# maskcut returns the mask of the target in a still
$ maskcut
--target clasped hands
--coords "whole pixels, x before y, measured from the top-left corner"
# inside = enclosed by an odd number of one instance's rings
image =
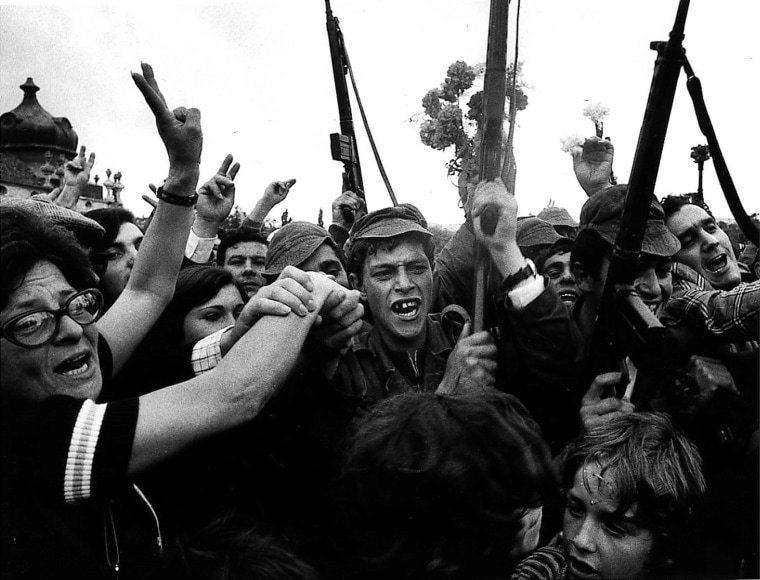
[[[359,291],[345,289],[326,275],[319,272],[304,272],[292,266],[287,266],[275,282],[262,288],[246,304],[231,332],[230,338],[235,341],[264,316],[286,316],[292,313],[300,317],[305,317],[316,312],[313,332],[322,346],[334,350],[344,349],[348,342],[361,328],[364,311],[359,301]]]

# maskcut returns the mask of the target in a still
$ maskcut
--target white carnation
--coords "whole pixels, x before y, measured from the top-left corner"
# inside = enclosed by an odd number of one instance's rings
[[[585,106],[583,112],[584,116],[596,123],[600,122],[608,115],[610,111],[609,107],[604,106],[602,103],[590,103]]]
[[[570,135],[566,135],[560,138],[563,151],[572,155],[581,154],[585,140],[585,138],[577,133]]]

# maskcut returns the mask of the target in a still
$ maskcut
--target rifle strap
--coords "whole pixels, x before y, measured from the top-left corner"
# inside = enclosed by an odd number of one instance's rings
[[[355,80],[353,71],[345,44],[345,38],[343,41],[343,49],[347,68],[350,76],[351,82],[357,101],[364,126],[379,170],[389,194],[393,205],[395,206],[399,205],[392,188],[379,155],[374,139],[372,135]]]

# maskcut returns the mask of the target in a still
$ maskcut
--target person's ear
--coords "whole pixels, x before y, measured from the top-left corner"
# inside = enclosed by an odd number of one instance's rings
[[[591,293],[593,290],[593,279],[586,271],[581,262],[577,261],[572,263],[572,271],[579,289],[585,294]]]
[[[367,295],[364,289],[363,283],[355,273],[349,273],[349,280],[352,288],[358,290],[360,293],[361,300],[366,301],[367,299]]]

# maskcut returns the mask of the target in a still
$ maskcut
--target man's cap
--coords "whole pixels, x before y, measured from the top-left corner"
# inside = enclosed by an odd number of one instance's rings
[[[276,278],[287,265],[298,267],[312,255],[323,243],[327,243],[336,253],[340,259],[340,251],[327,231],[323,228],[313,223],[302,221],[293,221],[285,225],[274,232],[270,240],[266,255],[264,276],[269,279]]]
[[[609,188],[590,197],[583,206],[580,216],[580,230],[588,229],[596,231],[608,242],[614,245],[621,223],[627,188],[626,183]],[[665,257],[670,257],[680,250],[680,242],[669,230],[666,225],[664,211],[656,199],[652,196],[646,227],[641,249],[642,253]]]
[[[539,213],[537,217],[549,223],[553,226],[557,226],[578,227],[579,224],[572,218],[567,210],[561,207],[550,206],[545,208]]]
[[[545,246],[549,246],[562,238],[549,222],[537,217],[530,216],[518,220],[516,231],[516,240],[519,247]]]
[[[432,237],[432,233],[427,228],[427,222],[422,214],[413,204],[405,204],[381,209],[368,213],[357,221],[352,229],[351,240],[370,238],[388,238],[411,232],[418,232]]]
[[[79,239],[81,243],[88,245],[105,234],[105,229],[97,222],[77,212],[43,199],[37,198],[23,198],[6,195],[0,197],[0,206],[20,207],[37,215],[43,216],[54,224],[60,225],[73,232]]]
[[[427,228],[427,221],[419,210],[412,204],[405,203],[399,205],[381,209],[366,214],[355,223],[345,247],[346,256],[350,256],[355,243],[361,239],[379,239],[390,238],[409,233],[418,233],[432,237],[432,233]]]

